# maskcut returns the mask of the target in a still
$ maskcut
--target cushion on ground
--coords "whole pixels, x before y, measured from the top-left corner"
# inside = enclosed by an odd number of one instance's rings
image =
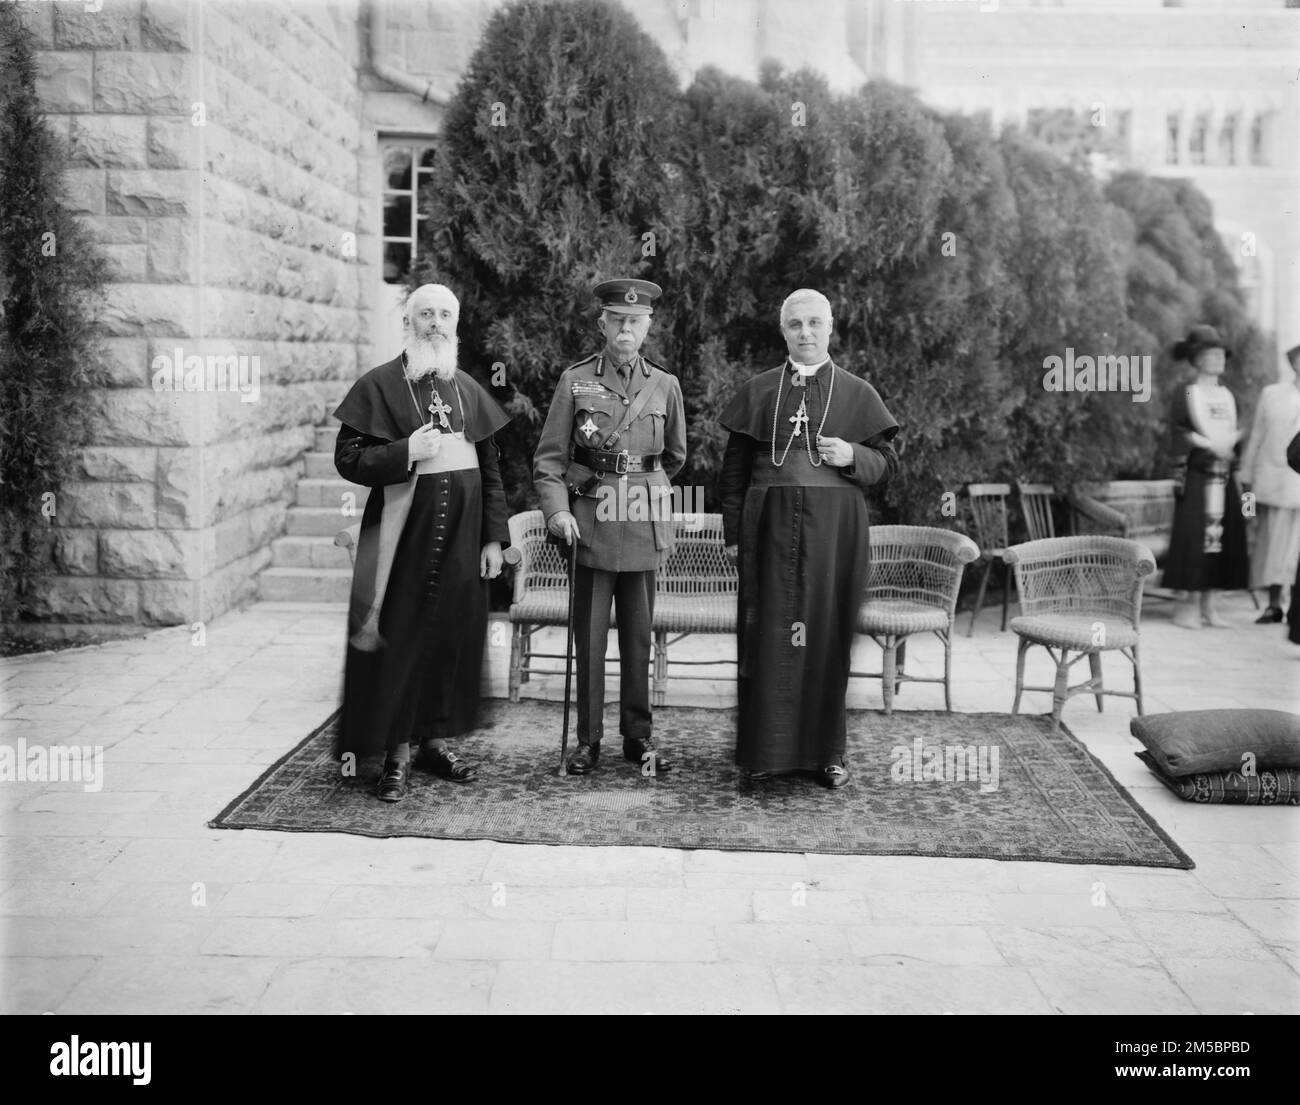
[[[1175,712],[1134,718],[1130,723],[1130,731],[1143,744],[1163,773],[1175,778],[1200,773],[1241,771],[1246,753],[1253,756],[1253,770],[1285,768],[1300,769],[1300,716],[1285,711],[1261,709],[1216,709],[1212,710]]]
[[[1202,773],[1173,777],[1161,771],[1154,757],[1148,752],[1135,753],[1170,790],[1186,801],[1211,804],[1279,805],[1300,806],[1300,771],[1294,768],[1258,769],[1253,775],[1244,775],[1237,771]]]

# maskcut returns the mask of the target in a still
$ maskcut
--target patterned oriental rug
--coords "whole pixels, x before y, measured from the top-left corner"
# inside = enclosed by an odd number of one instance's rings
[[[406,800],[390,805],[372,797],[379,763],[362,763],[355,777],[345,777],[332,755],[334,716],[321,725],[210,822],[214,828],[339,832],[379,837],[409,836],[559,845],[621,845],[754,851],[965,857],[1191,869],[1193,862],[1067,729],[1052,733],[1050,716],[849,711],[849,785],[832,792],[805,775],[762,782],[743,780],[733,762],[735,711],[666,707],[655,710],[657,744],[676,763],[673,772],[653,779],[622,759],[618,735],[604,741],[599,769],[587,777],[561,777],[557,774],[562,708],[558,703],[485,701],[480,729],[456,742],[456,750],[481,767],[476,781],[458,785],[416,770]]]

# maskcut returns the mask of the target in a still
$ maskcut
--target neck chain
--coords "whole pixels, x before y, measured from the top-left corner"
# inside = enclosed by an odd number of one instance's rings
[[[431,425],[433,421],[433,411],[435,407],[439,408],[439,419],[445,418],[445,414],[440,410],[445,406],[434,382],[434,374],[430,373],[431,397],[429,408],[422,409],[415,392],[411,378],[405,372],[407,363],[404,353],[403,358],[403,375],[408,387],[408,390],[422,425],[425,425],[425,414],[429,413],[431,417],[427,424]],[[453,377],[451,382],[456,396],[462,424],[461,437],[464,433],[465,421],[463,402],[458,385]],[[450,421],[445,424],[450,433]]]
[[[810,463],[814,467],[820,467],[824,462],[818,457],[814,457],[811,441],[812,435],[807,433],[808,423],[805,398],[801,397],[799,409],[796,413],[796,420],[802,416],[802,421],[797,421],[779,461],[776,456],[777,427],[781,409],[781,395],[786,371],[784,366],[778,379],[778,390],[774,411],[771,450],[771,459],[774,467],[781,468],[785,462],[795,437],[802,431]],[[817,435],[820,437],[825,425],[833,395],[834,373],[832,368],[828,393]]]

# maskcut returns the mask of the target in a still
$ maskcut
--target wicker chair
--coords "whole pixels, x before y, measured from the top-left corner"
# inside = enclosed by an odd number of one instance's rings
[[[1004,483],[996,484],[969,484],[967,490],[975,531],[975,538],[982,558],[987,558],[967,634],[972,637],[975,621],[982,609],[987,584],[995,563],[1002,566],[1003,575],[1001,631],[1006,631],[1011,574],[1001,559],[1009,543],[1006,500],[1010,493],[1010,486]]]
[[[1138,715],[1143,713],[1139,653],[1139,626],[1144,578],[1155,570],[1154,556],[1144,545],[1127,539],[1092,535],[1033,541],[1007,548],[1003,557],[1015,570],[1022,612],[1010,625],[1019,638],[1015,696],[1012,712],[1017,714],[1023,690],[1052,692],[1054,726],[1058,726],[1066,700],[1077,693],[1093,693],[1100,713],[1103,709],[1103,694],[1136,699]],[[1100,653],[1107,650],[1119,650],[1133,664],[1134,692],[1110,691],[1103,688]],[[1024,686],[1025,653],[1033,645],[1042,645],[1052,657],[1057,671],[1053,687]],[[1069,669],[1085,656],[1089,660],[1090,678],[1081,684],[1069,686]]]
[[[980,550],[969,537],[953,531],[919,526],[877,525],[870,528],[870,560],[867,597],[858,613],[857,630],[871,637],[883,649],[882,672],[849,672],[853,676],[882,679],[882,693],[886,714],[892,714],[893,699],[903,681],[943,683],[945,708],[950,711],[951,638],[957,602],[965,566],[979,558]],[[906,642],[909,635],[933,631],[944,644],[944,673],[941,679],[905,675]]]
[[[565,561],[558,547],[546,542],[546,528],[542,511],[532,510],[513,515],[508,519],[511,547],[519,552],[519,562],[514,573],[512,600],[508,617],[512,625],[511,652],[508,685],[510,701],[519,702],[521,684],[529,680],[530,672],[537,671],[532,662],[536,658],[564,661],[564,654],[538,653],[532,649],[532,635],[537,629],[547,626],[566,627],[568,608],[567,573]]]
[[[669,660],[669,647],[693,633],[732,634],[736,633],[739,580],[737,568],[725,557],[721,514],[674,514],[675,548],[657,573],[652,625],[654,642],[653,705],[664,706],[670,664],[677,666],[709,666],[738,663],[734,658],[694,660]],[[681,674],[675,678],[712,679],[712,674]]]
[[[1022,514],[1029,541],[1056,538],[1052,504],[1055,497],[1055,489],[1052,485],[1018,482],[1017,486]]]

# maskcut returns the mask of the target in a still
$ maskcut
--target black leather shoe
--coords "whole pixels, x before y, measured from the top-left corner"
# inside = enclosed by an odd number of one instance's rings
[[[847,784],[850,777],[846,768],[841,765],[834,764],[823,766],[816,774],[817,779],[820,784],[830,789],[837,789]]]
[[[406,795],[410,772],[410,761],[386,760],[375,794],[381,801],[392,802],[401,801]]]
[[[584,775],[593,771],[597,765],[599,758],[599,743],[593,744],[587,744],[579,743],[578,747],[569,759],[567,765],[567,774]]]
[[[1255,624],[1266,624],[1279,623],[1283,621],[1284,615],[1283,611],[1280,607],[1270,606],[1256,619]]]
[[[623,741],[623,756],[627,760],[641,766],[647,762],[645,757],[648,752],[653,755],[654,770],[652,774],[664,774],[670,772],[673,768],[673,762],[656,750],[652,740],[648,739],[644,740],[625,737]]]
[[[478,774],[478,768],[464,760],[454,752],[430,746],[422,748],[418,763],[421,768],[432,772],[442,778],[459,783],[471,782]]]

